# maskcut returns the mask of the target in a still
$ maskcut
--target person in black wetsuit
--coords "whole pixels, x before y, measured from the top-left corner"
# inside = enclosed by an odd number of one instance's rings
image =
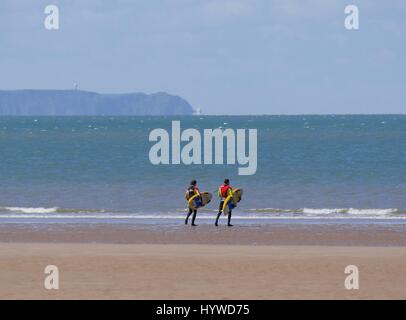
[[[230,195],[232,195],[232,186],[231,188],[229,179],[225,179],[223,184],[219,187],[218,194],[220,200],[219,210],[215,223],[216,228],[218,226],[218,222],[223,210],[223,207],[225,199]],[[233,226],[231,223],[231,219],[232,213],[230,209],[228,216],[228,222],[227,226]]]
[[[187,189],[185,197],[187,201],[188,200],[193,196],[196,195],[198,195],[200,196],[200,192],[198,187],[197,186],[197,182],[196,180],[192,180],[189,187]],[[192,226],[196,226],[195,221],[197,213],[197,211],[196,209],[194,210],[190,208],[188,208],[189,210],[187,216],[185,220],[185,223],[187,226],[189,218],[192,214],[193,212],[192,222]]]

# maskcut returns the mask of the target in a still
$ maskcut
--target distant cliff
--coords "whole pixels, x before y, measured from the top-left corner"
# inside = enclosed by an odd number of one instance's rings
[[[0,115],[27,116],[31,115],[58,116],[81,115],[189,115],[193,114],[193,108],[187,101],[180,97],[161,92],[153,94],[138,93],[118,94],[102,94],[91,92],[75,90],[24,90],[6,91],[0,90]]]

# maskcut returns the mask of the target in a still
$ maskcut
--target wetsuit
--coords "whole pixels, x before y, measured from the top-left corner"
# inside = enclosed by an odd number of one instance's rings
[[[223,210],[224,202],[226,198],[230,195],[232,195],[232,187],[228,185],[224,185],[224,184],[219,187],[219,189],[218,194],[220,198],[219,211],[216,218],[215,225],[216,226],[218,226],[218,222]],[[231,223],[232,210],[230,210],[228,216],[228,226],[232,226]]]
[[[198,187],[196,186],[190,185],[187,190],[186,193],[186,198],[187,200],[191,198],[193,196],[197,194],[200,195],[200,192]],[[192,214],[193,212],[192,222],[192,226],[195,226],[195,221],[197,213],[197,211],[196,209],[194,210],[190,208],[189,208],[187,216],[185,220],[185,224],[188,224],[188,220],[189,218]]]

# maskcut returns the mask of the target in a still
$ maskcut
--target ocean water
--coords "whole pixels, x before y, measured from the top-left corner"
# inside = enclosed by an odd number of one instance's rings
[[[301,221],[389,221],[402,224],[406,216],[406,116],[399,115],[347,116],[342,115],[305,116],[217,116],[153,117],[0,117],[0,223],[13,222],[108,222],[171,221],[178,224],[185,214],[184,192],[191,178],[197,179],[201,190],[215,192],[225,177],[230,178],[232,186],[244,188],[243,200],[232,214],[235,219],[262,223],[280,220],[297,223]],[[238,165],[152,165],[147,154],[154,143],[148,140],[150,131],[157,128],[166,128],[170,133],[172,120],[180,120],[182,129],[195,128],[199,130],[219,128],[246,129],[258,129],[258,170],[253,176],[238,176]],[[215,217],[218,200],[215,196],[213,200],[198,216],[199,220],[210,222]]]

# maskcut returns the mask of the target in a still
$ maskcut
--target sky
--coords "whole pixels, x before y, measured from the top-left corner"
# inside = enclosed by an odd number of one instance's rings
[[[183,97],[195,108],[201,108],[204,114],[291,114],[406,113],[406,1],[401,0],[135,0],[0,0],[0,89],[72,89],[77,82],[79,89],[107,93],[143,92],[150,93],[163,91]],[[60,30],[48,30],[44,27],[45,7],[51,4],[59,6]],[[349,3],[359,7],[359,30],[347,30],[344,26],[345,14],[344,9]]]

